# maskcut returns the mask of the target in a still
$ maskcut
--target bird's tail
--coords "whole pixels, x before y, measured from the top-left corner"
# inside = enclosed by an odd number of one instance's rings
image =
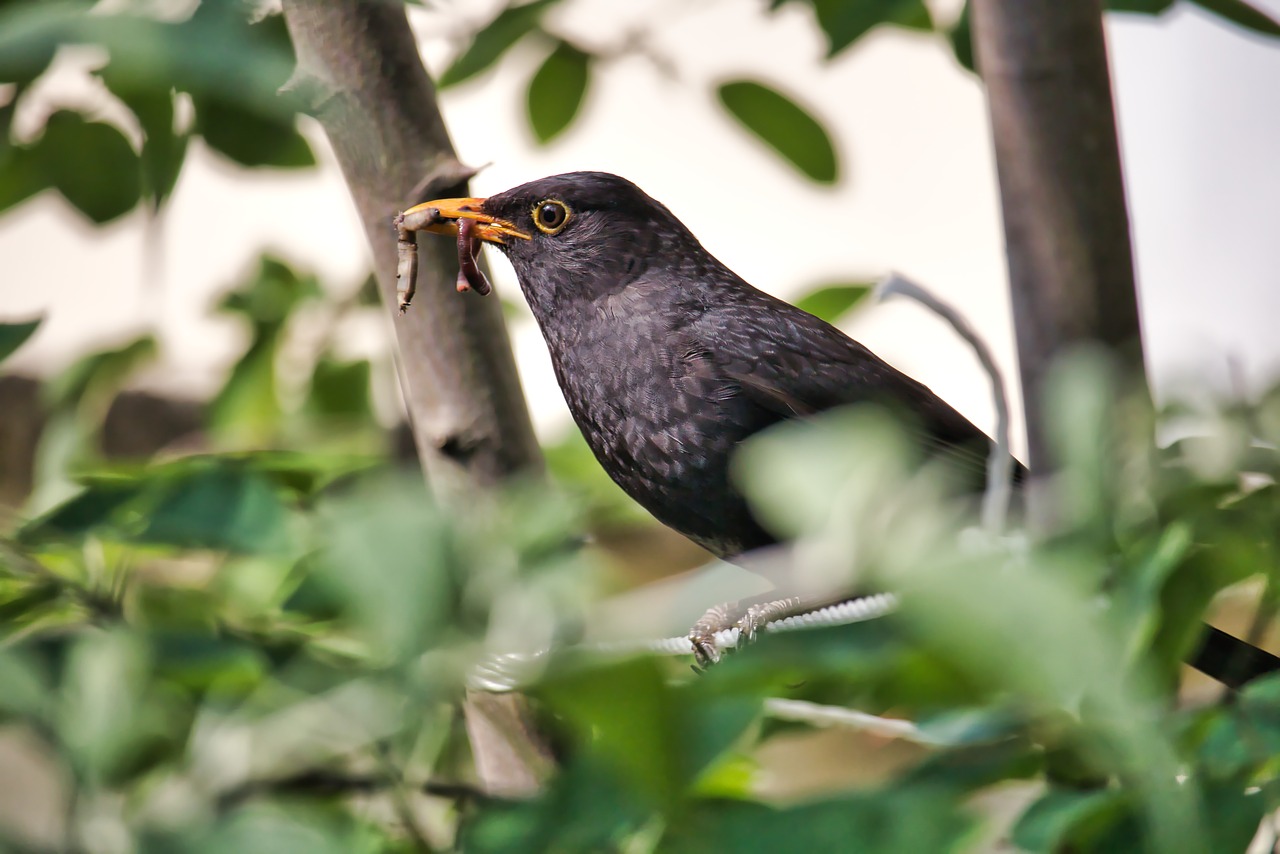
[[[1245,641],[1212,626],[1207,626],[1200,645],[1187,662],[1195,669],[1233,689],[1238,689],[1256,678],[1280,671],[1280,658]]]

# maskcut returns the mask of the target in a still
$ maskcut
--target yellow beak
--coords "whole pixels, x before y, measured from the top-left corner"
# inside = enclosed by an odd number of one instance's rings
[[[527,240],[531,236],[516,228],[513,224],[481,212],[485,198],[456,198],[430,201],[413,207],[403,212],[406,220],[418,219],[422,224],[416,229],[433,233],[457,236],[458,230],[457,219],[470,219],[478,223],[475,232],[483,241],[504,245],[506,236]]]

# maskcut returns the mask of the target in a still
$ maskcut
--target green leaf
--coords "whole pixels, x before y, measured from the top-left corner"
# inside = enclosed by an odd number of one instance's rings
[[[159,209],[174,187],[186,155],[189,134],[174,132],[174,92],[164,85],[148,85],[112,72],[110,64],[100,72],[101,78],[110,91],[133,112],[143,132],[141,160],[145,192],[152,202],[153,209]]]
[[[420,477],[364,483],[354,492],[322,503],[316,519],[316,535],[321,544],[316,559],[316,578],[333,596],[311,594],[308,599],[340,602],[354,633],[368,642],[378,660],[399,660],[419,654],[450,626],[465,617],[452,569],[456,561],[446,518],[435,507]]]
[[[144,335],[120,347],[90,354],[77,361],[45,386],[43,393],[52,408],[63,410],[77,409],[87,424],[98,425],[105,417],[111,403],[129,378],[141,368],[153,362],[158,354],[158,343],[151,335]]]
[[[276,356],[281,335],[279,325],[256,326],[254,339],[246,352],[235,364],[228,379],[208,407],[208,423],[226,445],[243,448],[269,444],[281,422],[283,413],[276,382]]]
[[[271,485],[264,477],[243,467],[201,462],[189,472],[166,483],[148,497],[155,507],[145,518],[144,528],[133,539],[140,542],[245,553],[280,553],[286,551],[289,543],[288,511]]]
[[[311,411],[322,416],[348,417],[352,418],[371,417],[370,396],[371,365],[368,360],[340,361],[326,355],[317,360],[311,379],[311,384],[306,406]]]
[[[545,144],[565,130],[577,114],[584,99],[590,76],[590,56],[567,42],[561,41],[536,72],[530,83],[527,94],[527,113],[530,125],[539,143]]]
[[[545,683],[543,692],[553,707],[572,721],[576,729],[590,740],[594,748],[640,790],[658,803],[667,803],[679,793],[672,791],[679,781],[679,745],[673,731],[674,713],[663,677],[652,659],[642,658],[618,663],[608,667],[594,667],[562,675]]]
[[[138,636],[117,630],[85,636],[73,645],[66,662],[57,720],[60,735],[71,758],[80,771],[97,780],[114,777],[136,762],[138,748],[163,708],[145,705],[145,691],[150,675],[150,663],[145,645]]]
[[[898,854],[902,852],[937,852],[961,850],[963,841],[970,833],[973,825],[954,798],[926,789],[832,798],[785,809],[758,803],[728,800],[700,802],[673,819],[657,850],[674,854],[704,854],[709,851],[808,852],[856,851],[860,854]]]
[[[0,650],[0,684],[4,684],[4,691],[0,693],[0,717],[11,715],[36,715],[44,713],[48,695],[45,675],[34,660],[21,649],[9,648]]]
[[[18,205],[51,186],[50,177],[45,173],[44,162],[35,146],[10,146],[0,154],[0,212]]]
[[[887,24],[925,31],[933,29],[933,20],[923,0],[837,0],[803,0],[814,9],[818,22],[828,41],[828,58],[833,57],[851,45],[876,26]],[[784,0],[775,0],[773,8],[780,6]]]
[[[41,317],[31,321],[18,323],[0,323],[0,363],[10,356],[30,338],[42,321]]]
[[[1280,22],[1255,5],[1239,0],[1191,0],[1198,6],[1244,28],[1272,37],[1280,37]]]
[[[1012,840],[1020,850],[1035,852],[1051,852],[1063,850],[1064,843],[1086,841],[1111,826],[1126,810],[1124,794],[1111,790],[1097,790],[1089,791],[1053,789],[1030,806],[1018,820],[1012,832]]]
[[[142,178],[139,157],[123,134],[111,124],[86,121],[79,113],[63,110],[51,115],[35,148],[44,171],[52,183],[69,202],[95,223],[102,224],[123,215],[136,205],[141,195]]]
[[[192,97],[196,105],[197,129],[211,147],[238,163],[250,167],[298,168],[314,165],[315,159],[308,143],[298,131],[292,113],[258,111],[221,95],[197,95]]]
[[[259,258],[258,268],[251,277],[225,296],[218,305],[219,311],[242,315],[255,324],[283,324],[301,303],[320,296],[323,292],[314,276],[300,274],[284,261],[267,253]]]
[[[746,80],[738,80],[721,85],[718,90],[719,100],[731,115],[807,177],[816,182],[830,184],[837,180],[839,172],[836,152],[828,133],[817,120],[787,97],[762,83]]]
[[[977,72],[972,39],[971,14],[971,3],[966,2],[959,16],[946,34],[955,57],[961,66],[972,72]]]
[[[1247,851],[1265,815],[1271,808],[1268,796],[1261,791],[1252,788],[1252,780],[1237,779],[1204,787],[1203,800],[1205,808],[1204,822],[1210,833],[1212,851]]]
[[[601,666],[567,667],[546,680],[540,690],[552,708],[565,717],[591,755],[617,771],[618,775],[655,805],[672,805],[714,760],[724,752],[756,718],[760,709],[755,699],[727,696],[713,697],[693,686],[669,687],[657,662],[651,658],[635,658]]]
[[[853,284],[836,284],[815,288],[795,302],[796,306],[828,322],[835,322],[859,303],[870,293],[873,287],[872,283],[855,283]]]
[[[1110,11],[1157,15],[1162,13],[1174,4],[1174,0],[1107,0],[1106,9]]]
[[[493,64],[518,41],[536,29],[545,10],[558,0],[535,0],[523,5],[507,7],[489,24],[477,33],[469,46],[438,79],[437,86],[442,89],[462,82],[482,72]]]
[[[108,482],[89,486],[79,493],[21,528],[18,534],[19,542],[32,544],[64,540],[77,540],[99,528],[112,526],[117,523],[118,511],[142,494],[144,487],[138,483],[128,482],[113,484]]]

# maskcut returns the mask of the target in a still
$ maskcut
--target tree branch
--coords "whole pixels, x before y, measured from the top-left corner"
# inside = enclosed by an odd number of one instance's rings
[[[290,86],[307,99],[330,140],[372,247],[380,292],[397,334],[399,376],[420,459],[434,490],[448,495],[494,484],[517,471],[540,471],[542,461],[519,386],[514,360],[498,301],[458,295],[454,289],[457,260],[453,243],[420,239],[421,276],[415,309],[402,317],[397,313],[395,214],[426,197],[462,196],[472,171],[458,163],[436,102],[434,87],[421,63],[403,4],[384,0],[284,0],[284,13],[298,56],[298,69]],[[479,776],[490,793],[515,794],[532,792],[551,764],[550,753],[534,731],[522,698],[509,694],[497,699],[473,694],[465,709]]]

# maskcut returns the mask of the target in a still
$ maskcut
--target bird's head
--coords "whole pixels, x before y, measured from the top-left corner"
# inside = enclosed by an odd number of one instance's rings
[[[477,223],[473,231],[480,240],[499,246],[510,260],[531,303],[595,297],[615,292],[643,275],[656,260],[678,258],[692,249],[701,255],[701,247],[689,231],[662,205],[630,182],[616,175],[596,172],[574,172],[540,179],[486,198],[440,199],[411,208],[406,214],[431,209],[440,211],[426,231],[457,235],[457,220],[470,219]]]

